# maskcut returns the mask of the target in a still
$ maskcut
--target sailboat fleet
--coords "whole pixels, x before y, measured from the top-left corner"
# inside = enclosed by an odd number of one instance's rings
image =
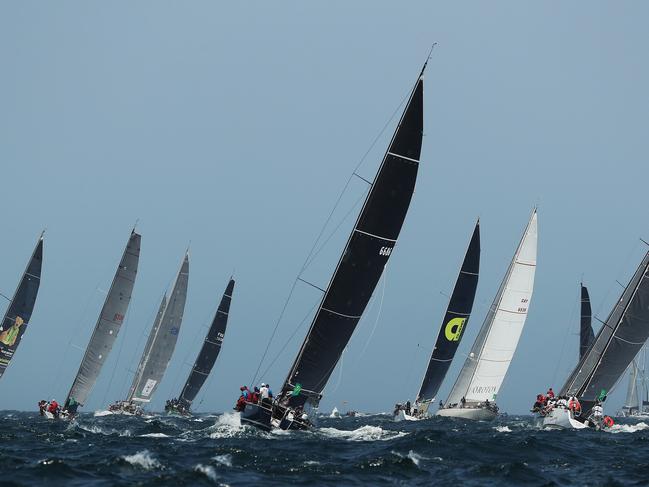
[[[418,75],[390,141],[366,197],[299,350],[276,397],[264,383],[259,395],[244,388],[237,406],[242,423],[265,429],[301,430],[314,426],[314,415],[331,376],[362,317],[396,245],[414,193],[421,154],[424,120],[423,97],[426,62]],[[414,402],[398,403],[394,412],[395,420],[418,421],[433,417],[491,421],[499,414],[498,397],[522,335],[533,295],[537,261],[538,215],[535,207],[468,354],[447,398],[434,410],[440,389],[469,327],[480,274],[480,221],[476,223],[435,341]],[[649,416],[649,400],[643,351],[641,368],[636,359],[649,337],[649,255],[648,251],[597,335],[593,332],[589,291],[581,284],[580,359],[556,398],[545,398],[534,407],[545,427],[578,429],[607,426],[601,413],[603,401],[629,368],[629,386],[623,416]],[[63,405],[44,400],[39,403],[40,414],[51,419],[76,416],[87,402],[126,318],[138,270],[142,235],[132,230],[85,352]],[[160,385],[171,360],[182,325],[189,282],[189,252],[185,253],[170,292],[163,296],[127,396],[108,407],[108,414],[142,415]],[[4,373],[18,347],[32,315],[39,288],[43,253],[43,238],[41,234],[0,326],[0,377]],[[214,366],[224,341],[235,283],[230,278],[191,371],[178,397],[166,401],[166,413],[186,416]]]

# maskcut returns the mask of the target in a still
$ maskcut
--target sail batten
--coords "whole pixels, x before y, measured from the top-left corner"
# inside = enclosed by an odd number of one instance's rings
[[[85,404],[122,326],[130,301],[137,273],[140,252],[141,236],[133,230],[130,236],[97,322],[76,376],[66,399],[66,405],[76,403],[81,405]]]
[[[39,288],[43,256],[43,234],[41,234],[26,267],[2,320],[0,327],[0,378],[3,375],[18,347],[31,319]]]
[[[299,398],[293,398],[295,402],[304,404],[307,399],[313,404],[317,404],[325,386],[365,309],[396,243],[407,212],[414,189],[421,152],[423,129],[423,69],[407,101],[406,106],[366,197],[362,208],[312,322],[306,337],[282,388],[282,394],[286,396],[299,384],[302,392]]]
[[[463,398],[467,401],[479,402],[495,400],[506,374],[518,344],[526,320],[533,291],[536,265],[537,243],[537,213],[535,208],[512,260],[470,352],[446,402],[447,405],[460,403]]]
[[[145,403],[150,402],[153,395],[160,383],[168,366],[175,348],[183,317],[187,294],[189,271],[189,254],[186,252],[169,296],[163,298],[159,311],[151,331],[137,370],[136,376],[130,389],[128,400]]]
[[[475,227],[448,305],[428,366],[417,397],[417,403],[432,402],[435,398],[459,346],[461,339],[465,332],[473,305],[478,284],[480,256],[480,229],[478,221]]]
[[[221,349],[227,325],[230,307],[235,284],[235,279],[230,279],[219,305],[200,351],[179,397],[179,399],[188,407],[193,402],[210,373],[216,361]]]

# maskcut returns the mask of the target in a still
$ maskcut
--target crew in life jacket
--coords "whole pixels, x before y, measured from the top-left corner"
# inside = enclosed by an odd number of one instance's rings
[[[59,418],[59,405],[55,399],[53,399],[49,404],[47,411],[51,413],[55,418]]]
[[[596,400],[596,404],[592,407],[590,416],[589,416],[588,420],[591,426],[598,427],[602,424],[603,409],[599,400]]]
[[[548,399],[554,398],[555,396],[555,394],[552,388],[553,387],[550,387],[547,392],[546,395]]]
[[[45,413],[47,406],[47,402],[46,400],[42,400],[38,403],[40,415],[44,417]]]
[[[576,397],[572,396],[569,400],[568,407],[575,417],[578,417],[581,413],[581,405],[579,401]]]
[[[243,411],[245,408],[246,402],[248,402],[250,397],[250,394],[248,389],[247,386],[241,386],[240,388],[241,394],[237,401],[237,402],[234,408],[237,411]]]

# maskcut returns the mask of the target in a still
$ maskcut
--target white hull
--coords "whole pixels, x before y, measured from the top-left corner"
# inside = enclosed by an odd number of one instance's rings
[[[560,429],[585,429],[589,427],[585,424],[573,419],[569,410],[560,408],[555,408],[543,418],[543,428]]]
[[[496,418],[497,414],[491,410],[483,408],[445,408],[439,409],[436,413],[437,416],[446,417],[451,417],[479,421],[491,421]]]
[[[403,421],[418,421],[422,419],[417,417],[406,414],[406,412],[402,410],[401,410],[395,415],[394,416],[394,421],[398,422]]]

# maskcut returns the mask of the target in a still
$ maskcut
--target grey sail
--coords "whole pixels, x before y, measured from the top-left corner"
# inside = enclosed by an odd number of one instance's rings
[[[640,410],[639,400],[637,384],[638,376],[638,369],[635,359],[631,364],[630,368],[629,381],[625,403],[624,408],[628,414]]]
[[[189,257],[186,253],[173,287],[168,299],[163,299],[158,315],[150,334],[127,399],[130,401],[149,402],[160,383],[166,370],[175,348],[182,321],[186,301],[189,272]]]
[[[574,395],[581,399],[582,411],[588,411],[597,399],[603,399],[620,379],[649,337],[649,252],[647,252],[620,298],[604,323],[591,346],[575,368],[561,390],[562,395]]]
[[[132,231],[126,247],[87,348],[79,369],[66,400],[66,407],[75,403],[81,405],[85,404],[117,337],[128,309],[136,277],[140,252],[141,236],[134,231]]]

